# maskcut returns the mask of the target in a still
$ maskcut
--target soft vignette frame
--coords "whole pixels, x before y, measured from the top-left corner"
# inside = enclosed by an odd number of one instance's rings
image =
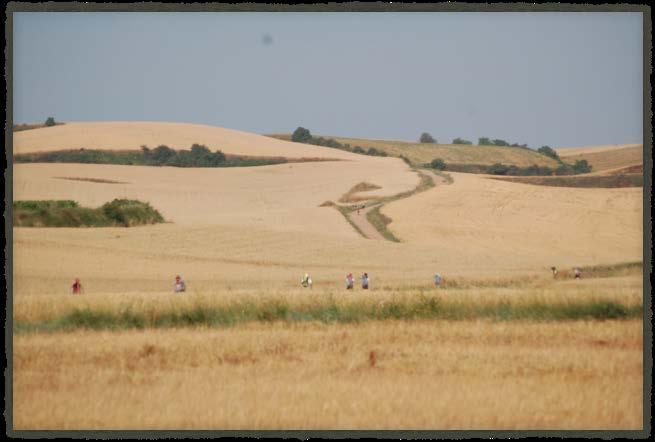
[[[5,312],[5,411],[6,436],[13,438],[90,438],[101,439],[124,438],[152,439],[167,438],[269,438],[290,438],[304,440],[311,438],[346,439],[351,438],[408,439],[434,439],[556,437],[610,438],[621,437],[633,439],[647,438],[651,435],[652,355],[652,301],[651,297],[652,251],[652,220],[649,209],[652,204],[652,89],[650,80],[652,73],[652,30],[651,9],[648,5],[611,4],[595,5],[552,3],[426,3],[398,4],[379,2],[372,3],[272,4],[245,3],[229,4],[205,3],[200,4],[166,3],[88,3],[70,2],[62,3],[48,2],[38,3],[8,2],[4,12],[5,34],[5,81],[6,99],[4,111],[5,117],[5,207],[4,214],[5,234],[4,247],[6,291]],[[363,430],[315,431],[311,430],[265,431],[232,430],[228,431],[113,431],[60,431],[14,430],[13,425],[13,371],[12,367],[13,343],[13,231],[12,227],[13,175],[13,71],[13,12],[372,12],[547,12],[641,12],[643,17],[643,141],[644,175],[643,216],[643,264],[648,263],[648,274],[643,273],[644,312],[643,321],[644,348],[643,399],[643,430],[606,431],[602,430],[547,430],[505,431],[501,430],[415,431],[369,431]]]

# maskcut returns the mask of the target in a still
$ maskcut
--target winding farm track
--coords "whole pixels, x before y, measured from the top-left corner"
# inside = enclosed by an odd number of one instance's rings
[[[360,210],[355,210],[349,214],[349,218],[361,231],[367,239],[381,240],[385,240],[384,236],[368,221],[366,214],[380,205],[373,205]]]
[[[349,220],[356,225],[363,234],[365,238],[377,240],[387,240],[369,221],[367,217],[368,212],[382,205],[378,204],[375,204],[352,212],[348,216]],[[448,181],[443,177],[431,171],[424,171],[432,176],[436,185],[441,185],[448,184]]]

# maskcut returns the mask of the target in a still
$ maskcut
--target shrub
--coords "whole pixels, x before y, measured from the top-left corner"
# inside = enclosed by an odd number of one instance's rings
[[[307,129],[302,127],[298,127],[293,133],[291,139],[292,141],[297,142],[305,143],[312,139],[311,132]]]
[[[54,117],[48,117],[45,122],[45,126],[48,127],[55,126],[56,124]]]
[[[576,160],[575,164],[572,167],[575,174],[578,174],[591,172],[592,168],[588,163],[587,161],[583,159],[584,160]]]
[[[455,138],[452,143],[452,144],[465,145],[472,145],[472,142],[461,138]]]
[[[480,137],[478,141],[478,145],[482,146],[486,146],[491,145],[493,144],[489,138],[485,137]]]
[[[537,149],[537,152],[541,153],[541,154],[549,157],[559,161],[560,159],[556,151],[550,147],[546,145]]]
[[[509,146],[509,144],[507,141],[500,139],[494,139],[492,142],[493,145],[498,146]]]
[[[437,139],[436,141],[429,133],[425,132],[423,133],[422,133],[419,139],[420,143],[437,143]]]
[[[431,161],[430,166],[431,168],[439,170],[444,170],[446,167],[446,165],[444,161],[440,158],[436,158]]]

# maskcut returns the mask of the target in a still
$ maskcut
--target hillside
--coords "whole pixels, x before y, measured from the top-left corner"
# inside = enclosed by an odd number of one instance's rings
[[[226,154],[257,156],[270,156],[294,158],[310,157],[349,160],[359,159],[357,155],[337,150],[288,142],[254,134],[213,126],[182,123],[148,122],[68,122],[62,125],[13,132],[13,153],[17,154],[85,148],[90,149],[115,150],[138,150],[144,145],[152,148],[162,145],[177,149],[189,149],[194,143],[203,144],[213,151],[220,150]]]
[[[13,169],[14,200],[73,200],[92,208],[118,197],[150,202],[170,224],[130,228],[75,229],[14,228],[14,285],[16,293],[57,293],[73,275],[81,274],[94,292],[138,291],[153,292],[169,290],[170,276],[180,272],[199,290],[246,286],[251,287],[295,287],[299,276],[308,270],[318,285],[339,288],[346,272],[369,272],[377,286],[428,281],[436,270],[450,276],[499,277],[540,273],[550,265],[588,265],[640,260],[641,256],[641,189],[559,189],[489,180],[483,176],[453,173],[454,184],[438,183],[436,187],[384,206],[380,212],[392,219],[388,227],[401,242],[363,239],[335,208],[322,205],[327,201],[337,201],[362,182],[370,184],[366,196],[390,196],[414,190],[420,179],[401,159],[352,154],[334,149],[281,141],[225,129],[155,123],[109,125],[117,132],[106,132],[105,124],[70,124],[45,130],[51,131],[67,130],[66,136],[55,136],[51,148],[72,148],[74,143],[94,141],[96,147],[119,148],[161,143],[186,146],[193,140],[210,144],[210,139],[199,136],[210,132],[235,154],[293,154],[308,157],[343,157],[350,161],[298,163],[256,167],[215,169],[81,164],[16,164]],[[41,132],[41,128],[13,134],[20,150],[36,148],[19,135]]]
[[[613,170],[626,168],[643,164],[643,145],[616,145],[614,146],[604,146],[569,148],[560,148],[556,149],[561,159],[565,162],[572,164],[579,160],[586,160],[592,167],[592,173],[602,173],[609,172]]]
[[[349,144],[353,147],[360,146],[366,149],[371,147],[385,151],[390,155],[398,157],[402,155],[410,159],[411,163],[420,164],[430,163],[434,158],[440,158],[447,163],[491,165],[497,163],[527,167],[535,164],[541,166],[557,167],[558,163],[554,160],[538,153],[533,150],[515,147],[439,144],[405,142],[401,141],[364,139],[328,136],[322,136],[326,138],[332,138],[343,144]],[[277,138],[289,140],[291,135],[285,134],[270,135]]]

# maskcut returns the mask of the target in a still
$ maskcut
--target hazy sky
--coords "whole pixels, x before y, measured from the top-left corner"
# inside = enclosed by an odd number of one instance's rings
[[[415,141],[424,130],[445,143],[458,136],[475,141],[482,136],[538,146],[567,146],[642,142],[642,17],[640,13],[546,13],[15,13],[13,51],[14,123],[40,122],[53,115],[57,121],[140,120],[202,123],[261,133],[289,132],[302,125],[317,134]]]

